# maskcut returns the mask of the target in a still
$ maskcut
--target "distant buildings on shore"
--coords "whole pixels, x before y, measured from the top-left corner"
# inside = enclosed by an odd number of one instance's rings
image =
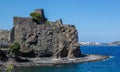
[[[89,46],[100,46],[102,44],[98,42],[80,42],[79,41],[80,45]]]
[[[94,42],[79,42],[81,46],[120,46],[120,41],[114,41],[116,42],[106,43]]]

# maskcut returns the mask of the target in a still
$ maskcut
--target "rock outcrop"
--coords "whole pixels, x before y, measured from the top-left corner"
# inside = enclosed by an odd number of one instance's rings
[[[47,24],[44,22],[42,22],[39,24],[35,22],[34,22],[32,18],[20,17],[14,17],[14,23],[13,27],[9,32],[9,36],[8,38],[10,43],[14,42],[18,42],[20,45],[20,55],[26,57],[52,57],[57,58],[66,57],[70,58],[79,57],[81,56],[80,48],[80,44],[78,42],[78,33],[74,25],[65,25],[62,23],[62,19],[58,20],[55,22],[49,22],[49,24]],[[42,14],[43,18],[45,18],[43,9],[38,9],[34,11],[41,14]]]
[[[14,17],[14,27],[9,31],[0,30],[0,39],[3,39],[1,40],[0,41],[0,70],[6,70],[6,67],[10,65],[10,64],[16,67],[25,67],[40,66],[44,66],[61,64],[76,63],[87,62],[92,61],[96,61],[103,60],[109,58],[109,56],[93,55],[85,55],[81,54],[80,48],[80,44],[78,42],[78,33],[74,25],[64,25],[61,18],[55,22],[53,22],[47,21],[47,20],[44,15],[44,13],[43,9],[38,9],[34,11],[40,14],[41,14],[42,18],[45,18],[39,22],[39,19],[37,22],[32,19],[33,18],[18,17]],[[14,50],[16,52],[10,52],[9,48],[13,48],[12,51]],[[21,49],[18,51],[19,47]],[[20,47],[18,46],[19,44],[20,46]],[[18,43],[16,44],[13,43]],[[17,51],[16,49],[17,47]]]
[[[62,21],[61,19],[56,21],[57,22],[50,22],[50,25],[42,24],[37,24],[34,22],[33,22],[31,18],[15,17],[14,18],[14,39],[17,43],[18,41],[21,46],[21,47],[20,51],[24,53],[28,53],[32,51],[34,52],[36,58],[37,57],[53,57],[58,58],[63,57],[67,57],[71,58],[76,57],[80,57],[81,53],[80,52],[80,46],[78,42],[78,34],[76,29],[74,25],[64,25],[63,26]]]
[[[9,43],[7,42],[0,42],[0,48],[8,48],[9,47]]]
[[[0,61],[7,61],[7,57],[5,52],[1,50],[0,51]]]
[[[9,40],[9,31],[7,30],[0,30],[0,42],[7,41]]]

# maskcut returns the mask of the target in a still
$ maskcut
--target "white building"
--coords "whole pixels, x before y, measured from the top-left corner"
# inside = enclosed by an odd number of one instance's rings
[[[88,45],[95,46],[93,45],[98,46],[102,44],[98,42],[80,42],[79,41],[80,45],[85,45],[86,46]]]

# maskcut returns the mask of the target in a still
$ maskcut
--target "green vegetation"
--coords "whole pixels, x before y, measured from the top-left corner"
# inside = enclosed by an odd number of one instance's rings
[[[8,38],[0,38],[0,42],[7,41],[8,41]]]
[[[10,50],[10,53],[15,55],[19,52],[20,46],[18,42],[13,43],[10,47],[9,52]]]
[[[45,24],[50,25],[50,21],[46,21]]]
[[[5,39],[4,38],[0,38],[0,42],[4,41]]]
[[[30,17],[31,16],[33,20],[42,21],[43,21],[43,18],[41,14],[35,12],[31,12],[33,13],[30,13]]]
[[[40,23],[44,23],[48,20],[41,15],[41,14],[35,12],[31,12],[33,13],[30,13],[31,18],[32,16],[33,21],[34,21],[39,24]]]
[[[4,40],[6,39],[2,38],[0,40]]]
[[[12,72],[14,68],[14,66],[13,65],[9,65],[7,68],[7,72]]]

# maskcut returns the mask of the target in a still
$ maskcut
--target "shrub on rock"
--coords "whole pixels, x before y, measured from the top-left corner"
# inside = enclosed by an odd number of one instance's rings
[[[33,13],[30,13],[30,15],[32,18],[34,22],[39,23],[37,24],[43,23],[47,21],[48,20],[41,15],[41,14],[35,12],[31,12]]]
[[[9,51],[11,52],[9,53],[16,54],[19,52],[20,46],[18,42],[13,43],[10,47]]]

